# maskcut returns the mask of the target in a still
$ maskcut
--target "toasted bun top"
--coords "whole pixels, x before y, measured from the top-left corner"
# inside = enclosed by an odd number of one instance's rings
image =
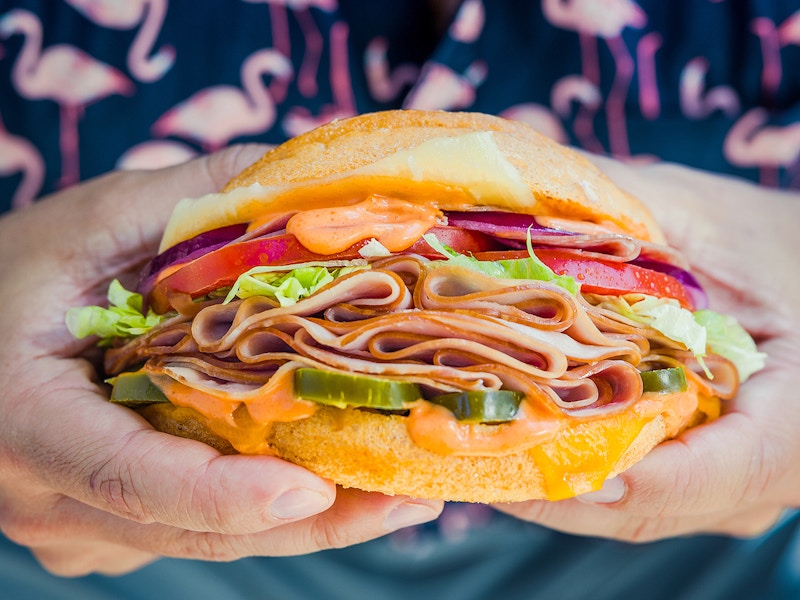
[[[641,239],[662,242],[664,238],[649,212],[637,199],[617,188],[600,170],[578,153],[547,138],[526,124],[483,114],[434,111],[397,110],[369,114],[332,122],[292,139],[270,151],[229,183],[221,193],[179,203],[162,240],[162,250],[204,231],[235,223],[250,222],[263,215],[317,206],[355,202],[370,193],[392,195],[432,202],[444,210],[501,210],[590,221],[608,225]]]

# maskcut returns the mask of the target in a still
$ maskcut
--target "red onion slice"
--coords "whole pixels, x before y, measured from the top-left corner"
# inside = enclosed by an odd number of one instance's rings
[[[219,248],[243,235],[246,231],[247,225],[243,223],[223,227],[202,233],[190,239],[179,243],[171,247],[151,260],[142,270],[136,291],[146,296],[152,288],[159,273],[169,266],[188,262]]]
[[[534,216],[522,214],[491,211],[487,212],[462,212],[454,211],[445,213],[448,220],[448,225],[465,229],[474,230],[500,237],[525,240],[529,228],[538,234],[559,235],[574,235],[572,233],[545,227],[538,224]]]
[[[689,271],[665,262],[645,259],[637,259],[630,262],[632,264],[659,272],[667,274],[678,280],[688,292],[691,299],[696,310],[707,308],[709,304],[707,294],[698,281]]]

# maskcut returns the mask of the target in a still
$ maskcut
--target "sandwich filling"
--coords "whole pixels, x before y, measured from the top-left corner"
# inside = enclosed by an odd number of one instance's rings
[[[190,223],[191,202],[180,206],[162,252],[144,270],[135,293],[112,284],[108,306],[71,309],[66,320],[75,336],[98,335],[108,348],[105,369],[115,387],[111,400],[133,406],[165,402],[197,411],[210,429],[242,453],[270,453],[266,435],[273,423],[307,419],[322,405],[381,413],[404,421],[409,436],[418,447],[441,455],[494,456],[541,448],[565,431],[601,419],[611,436],[584,441],[593,451],[576,456],[540,456],[540,462],[553,464],[553,490],[571,469],[594,473],[598,486],[645,425],[662,417],[668,438],[700,419],[713,419],[720,414],[720,400],[734,397],[741,381],[763,366],[764,356],[735,320],[707,310],[703,290],[676,250],[626,234],[615,225],[549,215],[526,215],[487,204],[498,189],[520,193],[512,165],[499,162],[485,135],[464,140],[430,143],[330,185],[283,193],[292,203],[247,198],[259,190],[241,189],[198,201],[200,206],[216,206],[215,229]],[[433,164],[428,155],[445,151],[471,158],[448,179],[419,165]],[[483,161],[502,175],[503,186],[481,187],[482,205],[466,190],[473,179],[485,180]],[[224,206],[238,206],[223,219]]]

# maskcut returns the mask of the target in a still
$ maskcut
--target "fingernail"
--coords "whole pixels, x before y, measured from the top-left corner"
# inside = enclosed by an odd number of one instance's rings
[[[430,521],[434,519],[439,515],[439,509],[419,501],[411,501],[405,502],[395,507],[387,516],[384,522],[384,528],[388,531],[392,531],[413,525]]]
[[[625,494],[626,488],[624,481],[619,477],[614,477],[605,481],[602,487],[598,490],[576,496],[577,499],[583,502],[597,504],[608,504],[617,502],[621,500]]]
[[[284,520],[295,519],[299,519],[315,515],[329,507],[331,502],[328,496],[316,491],[308,489],[298,488],[289,490],[285,492],[272,502],[269,508],[271,514],[274,518]]]

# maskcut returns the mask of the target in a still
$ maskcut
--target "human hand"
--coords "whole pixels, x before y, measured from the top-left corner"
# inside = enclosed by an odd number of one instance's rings
[[[797,275],[797,259],[800,255],[800,195],[764,189],[739,180],[712,175],[675,165],[661,164],[633,167],[607,159],[591,158],[622,187],[648,204],[672,245],[683,252],[708,293],[712,309],[735,316],[768,355],[767,366],[743,384],[737,397],[723,406],[724,416],[711,423],[685,432],[678,439],[660,445],[634,467],[607,483],[601,491],[558,502],[537,501],[497,507],[508,513],[565,532],[640,542],[693,533],[718,533],[736,536],[752,536],[768,530],[787,507],[800,507],[800,404],[796,402],[800,363],[800,279]]]
[[[260,147],[233,147],[221,153],[163,171],[115,173],[62,192],[29,208],[0,218],[0,332],[0,379],[4,386],[0,410],[0,530],[13,541],[29,547],[44,567],[54,573],[73,576],[95,571],[112,574],[133,570],[161,555],[227,561],[243,556],[297,554],[362,542],[402,527],[436,518],[442,504],[341,489],[295,465],[267,456],[223,456],[204,444],[156,432],[133,411],[109,403],[91,360],[91,343],[72,339],[63,322],[68,307],[102,303],[109,281],[116,277],[131,284],[132,273],[154,254],[171,209],[180,198],[199,196],[221,188],[225,182],[264,152]]]

